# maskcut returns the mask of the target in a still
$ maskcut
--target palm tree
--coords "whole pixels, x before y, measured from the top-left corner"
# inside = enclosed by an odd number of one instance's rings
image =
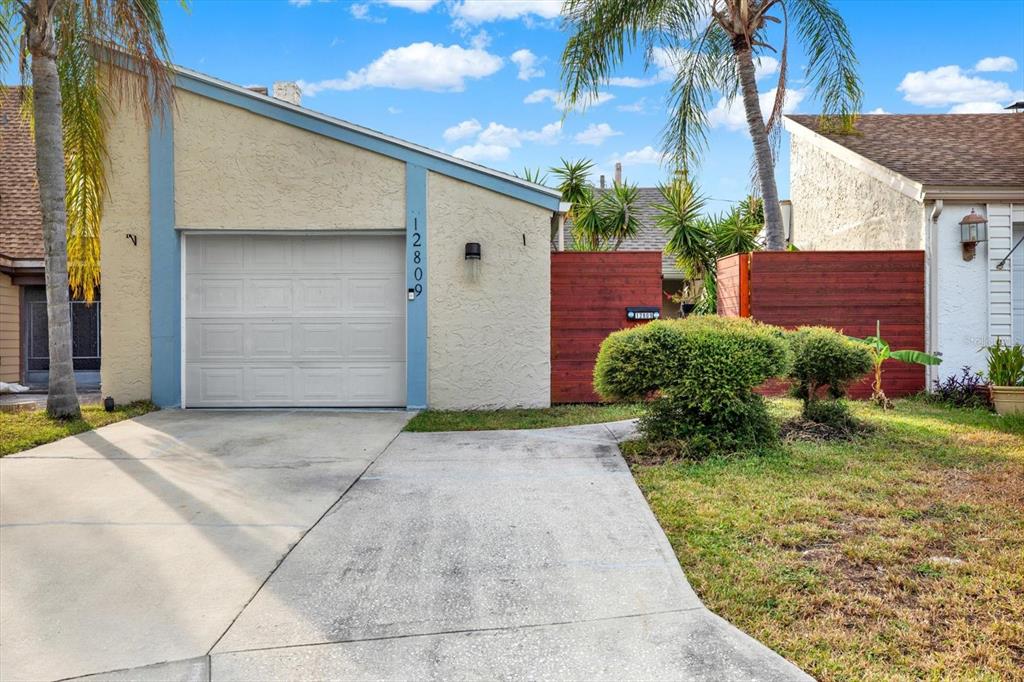
[[[753,146],[757,175],[765,207],[766,247],[771,250],[783,250],[785,239],[774,174],[772,135],[780,118],[785,97],[788,60],[788,24],[791,16],[808,55],[806,74],[808,85],[821,100],[823,125],[851,129],[862,98],[852,42],[844,21],[828,0],[565,0],[562,11],[571,34],[562,56],[562,77],[565,101],[569,107],[586,107],[631,50],[642,47],[649,61],[655,48],[666,49],[676,63],[676,74],[670,90],[671,115],[664,131],[664,147],[678,167],[685,167],[699,159],[707,144],[708,111],[718,91],[730,101],[740,93]],[[761,111],[755,75],[755,60],[767,51],[777,52],[780,69],[775,99],[766,123]],[[780,50],[770,45],[769,23],[781,23]]]
[[[640,222],[635,209],[639,196],[638,186],[615,181],[610,191],[603,193],[599,208],[602,215],[602,232],[604,237],[610,241],[614,240],[612,251],[618,250],[624,240],[635,237],[640,230]]]
[[[136,102],[148,118],[152,106],[162,111],[172,94],[167,45],[158,0],[0,0],[0,68],[17,56],[24,82],[31,85],[31,97],[22,104],[34,123],[36,165],[42,213],[49,344],[49,380],[47,411],[52,416],[66,419],[80,416],[72,363],[69,288],[89,302],[99,281],[99,227],[105,189],[105,116],[112,100]]]

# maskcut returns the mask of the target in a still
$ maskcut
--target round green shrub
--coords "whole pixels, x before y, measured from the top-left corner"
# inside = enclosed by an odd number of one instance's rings
[[[781,329],[744,319],[701,316],[677,320],[665,320],[613,333],[602,344],[594,370],[594,386],[598,394],[605,399],[636,399],[659,395],[640,422],[640,433],[651,440],[698,439],[719,448],[736,449],[764,444],[777,438],[777,431],[766,413],[764,401],[752,393],[752,389],[772,377],[786,375],[791,363],[789,346]]]
[[[833,329],[826,327],[801,327],[788,335],[794,361],[789,376],[794,381],[793,394],[807,404],[818,399],[822,390],[827,389],[829,397],[836,399],[844,397],[850,384],[870,372],[873,366],[870,352],[864,345],[851,340]]]

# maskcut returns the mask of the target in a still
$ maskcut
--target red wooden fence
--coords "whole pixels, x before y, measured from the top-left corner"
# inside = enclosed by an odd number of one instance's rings
[[[719,261],[718,293],[720,314],[752,317],[760,321],[789,328],[806,325],[825,325],[841,330],[848,335],[862,337],[875,334],[876,320],[881,322],[882,337],[895,349],[907,348],[925,350],[924,252],[920,251],[821,251],[817,252],[758,252],[733,256]],[[891,361],[884,366],[883,388],[890,397],[913,394],[925,388],[925,369],[921,366]],[[870,395],[870,382],[866,380],[851,388],[851,397],[863,398]],[[743,260],[748,263],[744,273]],[[744,287],[743,274],[748,279]]]
[[[551,254],[551,398],[553,403],[599,402],[592,388],[593,369],[600,343],[612,332],[633,325],[626,319],[626,307],[649,306],[660,310],[662,295],[662,257],[660,252],[557,252]]]

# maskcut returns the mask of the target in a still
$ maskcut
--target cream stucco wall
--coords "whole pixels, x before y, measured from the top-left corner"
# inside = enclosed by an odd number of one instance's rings
[[[148,133],[144,120],[131,109],[120,109],[111,115],[108,137],[108,191],[101,228],[101,277],[102,295],[101,318],[101,383],[103,392],[119,402],[151,398],[150,289],[150,235],[148,149]],[[128,234],[136,235],[137,245],[128,238]]]
[[[12,383],[20,382],[20,294],[19,287],[13,284],[10,276],[0,272],[0,381]]]
[[[483,407],[542,406],[550,405],[550,211],[435,173],[428,174],[427,242],[428,260],[428,404],[434,408],[463,409]],[[479,281],[473,283],[467,276],[463,250],[467,242],[480,242],[482,253]]]
[[[855,168],[845,161],[798,135],[791,136],[790,157],[790,197],[792,204],[793,241],[801,250],[873,250],[896,249],[916,250],[924,248],[922,204],[875,178]]]
[[[405,229],[405,163],[193,94],[178,91],[174,141],[175,165],[176,222],[179,227],[257,229]]]

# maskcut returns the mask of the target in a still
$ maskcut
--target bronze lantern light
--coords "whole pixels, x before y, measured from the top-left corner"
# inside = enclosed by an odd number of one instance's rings
[[[977,214],[972,207],[970,214],[964,217],[959,223],[960,229],[960,239],[963,250],[963,260],[968,261],[973,260],[975,256],[977,243],[987,241],[987,221],[985,217]]]

